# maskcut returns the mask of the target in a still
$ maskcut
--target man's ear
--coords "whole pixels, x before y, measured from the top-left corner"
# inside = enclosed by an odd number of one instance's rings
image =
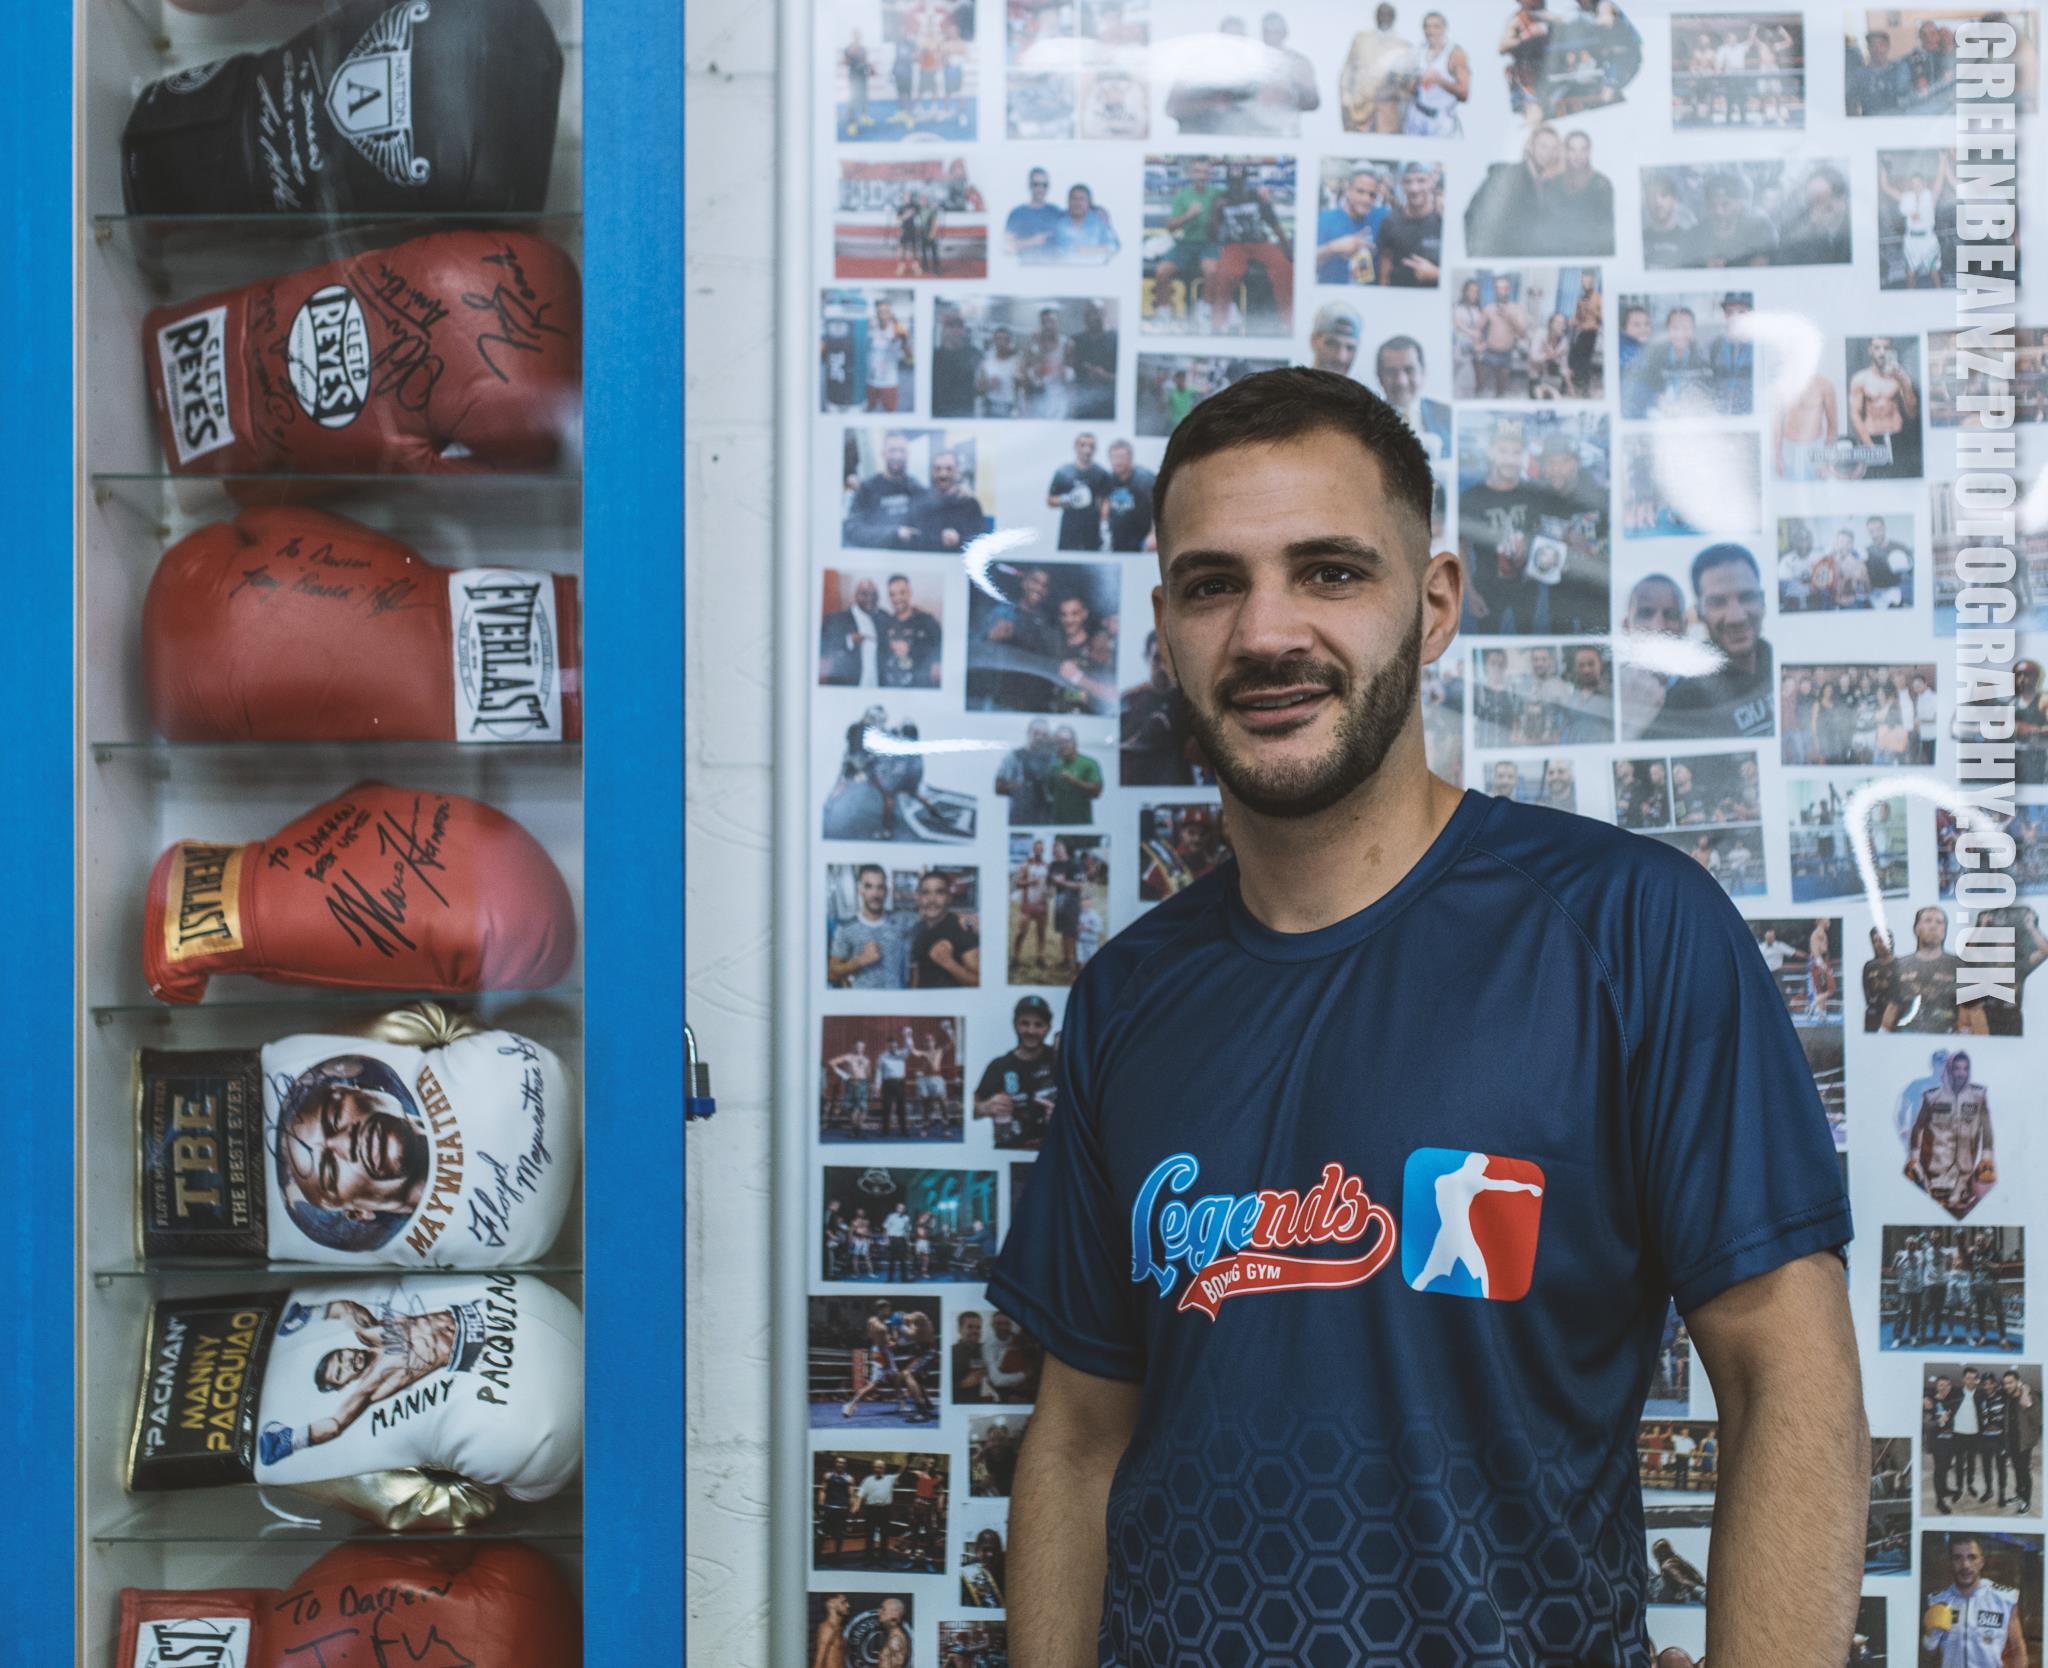
[[[1179,688],[1179,678],[1173,662],[1169,639],[1164,629],[1163,620],[1164,585],[1155,585],[1151,594],[1154,618],[1154,625],[1162,660],[1175,687]]]

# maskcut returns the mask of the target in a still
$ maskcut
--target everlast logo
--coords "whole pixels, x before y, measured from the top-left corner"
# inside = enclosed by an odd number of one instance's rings
[[[229,416],[225,367],[225,307],[217,307],[161,327],[157,336],[161,376],[178,461],[181,465],[232,443],[236,439]]]
[[[497,727],[509,721],[523,728],[548,728],[536,654],[535,626],[541,581],[520,583],[500,583],[469,589],[472,628],[476,641],[476,711],[472,727]]]
[[[288,365],[293,391],[303,409],[322,426],[339,429],[353,422],[363,409],[369,391],[371,359],[367,322],[359,301],[345,285],[330,285],[315,293],[302,305],[291,326],[288,343]]]
[[[138,1632],[135,1668],[247,1668],[251,1624],[246,1618],[196,1617],[144,1622]]]
[[[464,740],[497,742],[559,739],[561,711],[553,609],[554,583],[551,577],[508,570],[469,570],[453,577],[451,594],[455,616],[456,734]]]
[[[170,906],[165,913],[167,958],[174,962],[201,955],[242,949],[239,914],[241,847],[187,843],[177,847],[168,884]]]

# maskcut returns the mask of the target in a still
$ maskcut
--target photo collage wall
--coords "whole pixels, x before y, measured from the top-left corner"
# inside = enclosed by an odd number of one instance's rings
[[[809,1098],[780,1110],[809,1141],[808,1467],[809,1576],[807,1641],[843,1643],[848,1661],[1003,1668],[1007,1501],[1044,1354],[981,1290],[1051,1119],[1064,996],[1105,939],[1230,857],[1218,792],[1151,636],[1152,480],[1171,429],[1208,395],[1263,368],[1309,364],[1353,377],[1401,409],[1435,464],[1437,548],[1459,553],[1468,597],[1459,637],[1422,680],[1430,767],[1452,782],[1616,824],[1689,853],[1734,897],[1783,993],[1835,1132],[1857,1217],[1850,1273],[1874,1444],[1860,1663],[1922,1661],[1920,1617],[1953,1577],[1950,1533],[1972,1530],[1989,1580],[2017,1588],[2029,1652],[2042,1650],[2041,1345],[2028,1331],[2028,1250],[2048,1155],[2032,1152],[2044,1041],[1956,997],[1954,817],[1904,791],[1878,801],[1867,834],[1895,942],[1877,940],[1850,842],[1848,795],[1878,775],[1955,779],[1956,447],[1978,424],[1958,357],[1956,35],[1967,9],[1683,9],[1576,0],[1334,5],[1327,0],[819,0],[812,76],[811,317],[786,322],[815,354],[809,532],[812,678]],[[1711,1388],[1674,1313],[1640,1430],[1650,1637],[1701,1654],[1718,1438]],[[2048,742],[2039,668],[2048,616],[2048,485],[2021,507],[2016,862],[2021,973],[2047,960]],[[2022,491],[2048,462],[2048,314],[2019,277],[2016,398]],[[2023,154],[2037,127],[2038,12],[2012,7]],[[2040,199],[2038,175],[2021,164],[2021,221]]]

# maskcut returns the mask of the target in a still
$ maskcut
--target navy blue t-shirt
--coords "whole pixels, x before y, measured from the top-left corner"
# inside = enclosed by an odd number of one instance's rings
[[[1346,1665],[1369,1661],[1600,1665],[1646,1662],[1644,1529],[1634,1445],[1669,1295],[1687,1312],[1737,1282],[1849,1241],[1850,1215],[1828,1126],[1785,1003],[1744,922],[1706,870],[1662,844],[1577,817],[1469,792],[1412,872],[1368,908],[1314,933],[1278,934],[1249,915],[1227,863],[1105,943],[1069,994],[1059,1050],[1059,1105],[987,1295],[1074,1368],[1143,1383],[1139,1420],[1110,1492],[1101,1661],[1122,1668],[1189,1663]]]

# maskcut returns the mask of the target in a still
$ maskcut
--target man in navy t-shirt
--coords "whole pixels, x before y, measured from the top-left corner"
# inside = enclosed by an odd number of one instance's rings
[[[1109,940],[1081,972],[1064,1013],[1055,1118],[987,1292],[1050,1353],[1014,1483],[1006,1582],[1012,1653],[1030,1668],[1457,1663],[1462,1668],[1646,1664],[1646,1554],[1635,1442],[1670,1299],[1675,1300],[1716,1394],[1720,1447],[1707,1638],[1713,1661],[1832,1668],[1847,1655],[1861,1584],[1870,1454],[1841,1256],[1852,1229],[1830,1131],[1784,1002],[1734,906],[1685,854],[1599,823],[1458,790],[1426,770],[1419,671],[1451,648],[1463,604],[1457,559],[1429,552],[1430,463],[1399,414],[1347,377],[1291,367],[1250,377],[1206,402],[1176,429],[1155,481],[1160,642],[1222,789],[1235,857]],[[1797,1559],[1796,1624],[1769,1601]]]

